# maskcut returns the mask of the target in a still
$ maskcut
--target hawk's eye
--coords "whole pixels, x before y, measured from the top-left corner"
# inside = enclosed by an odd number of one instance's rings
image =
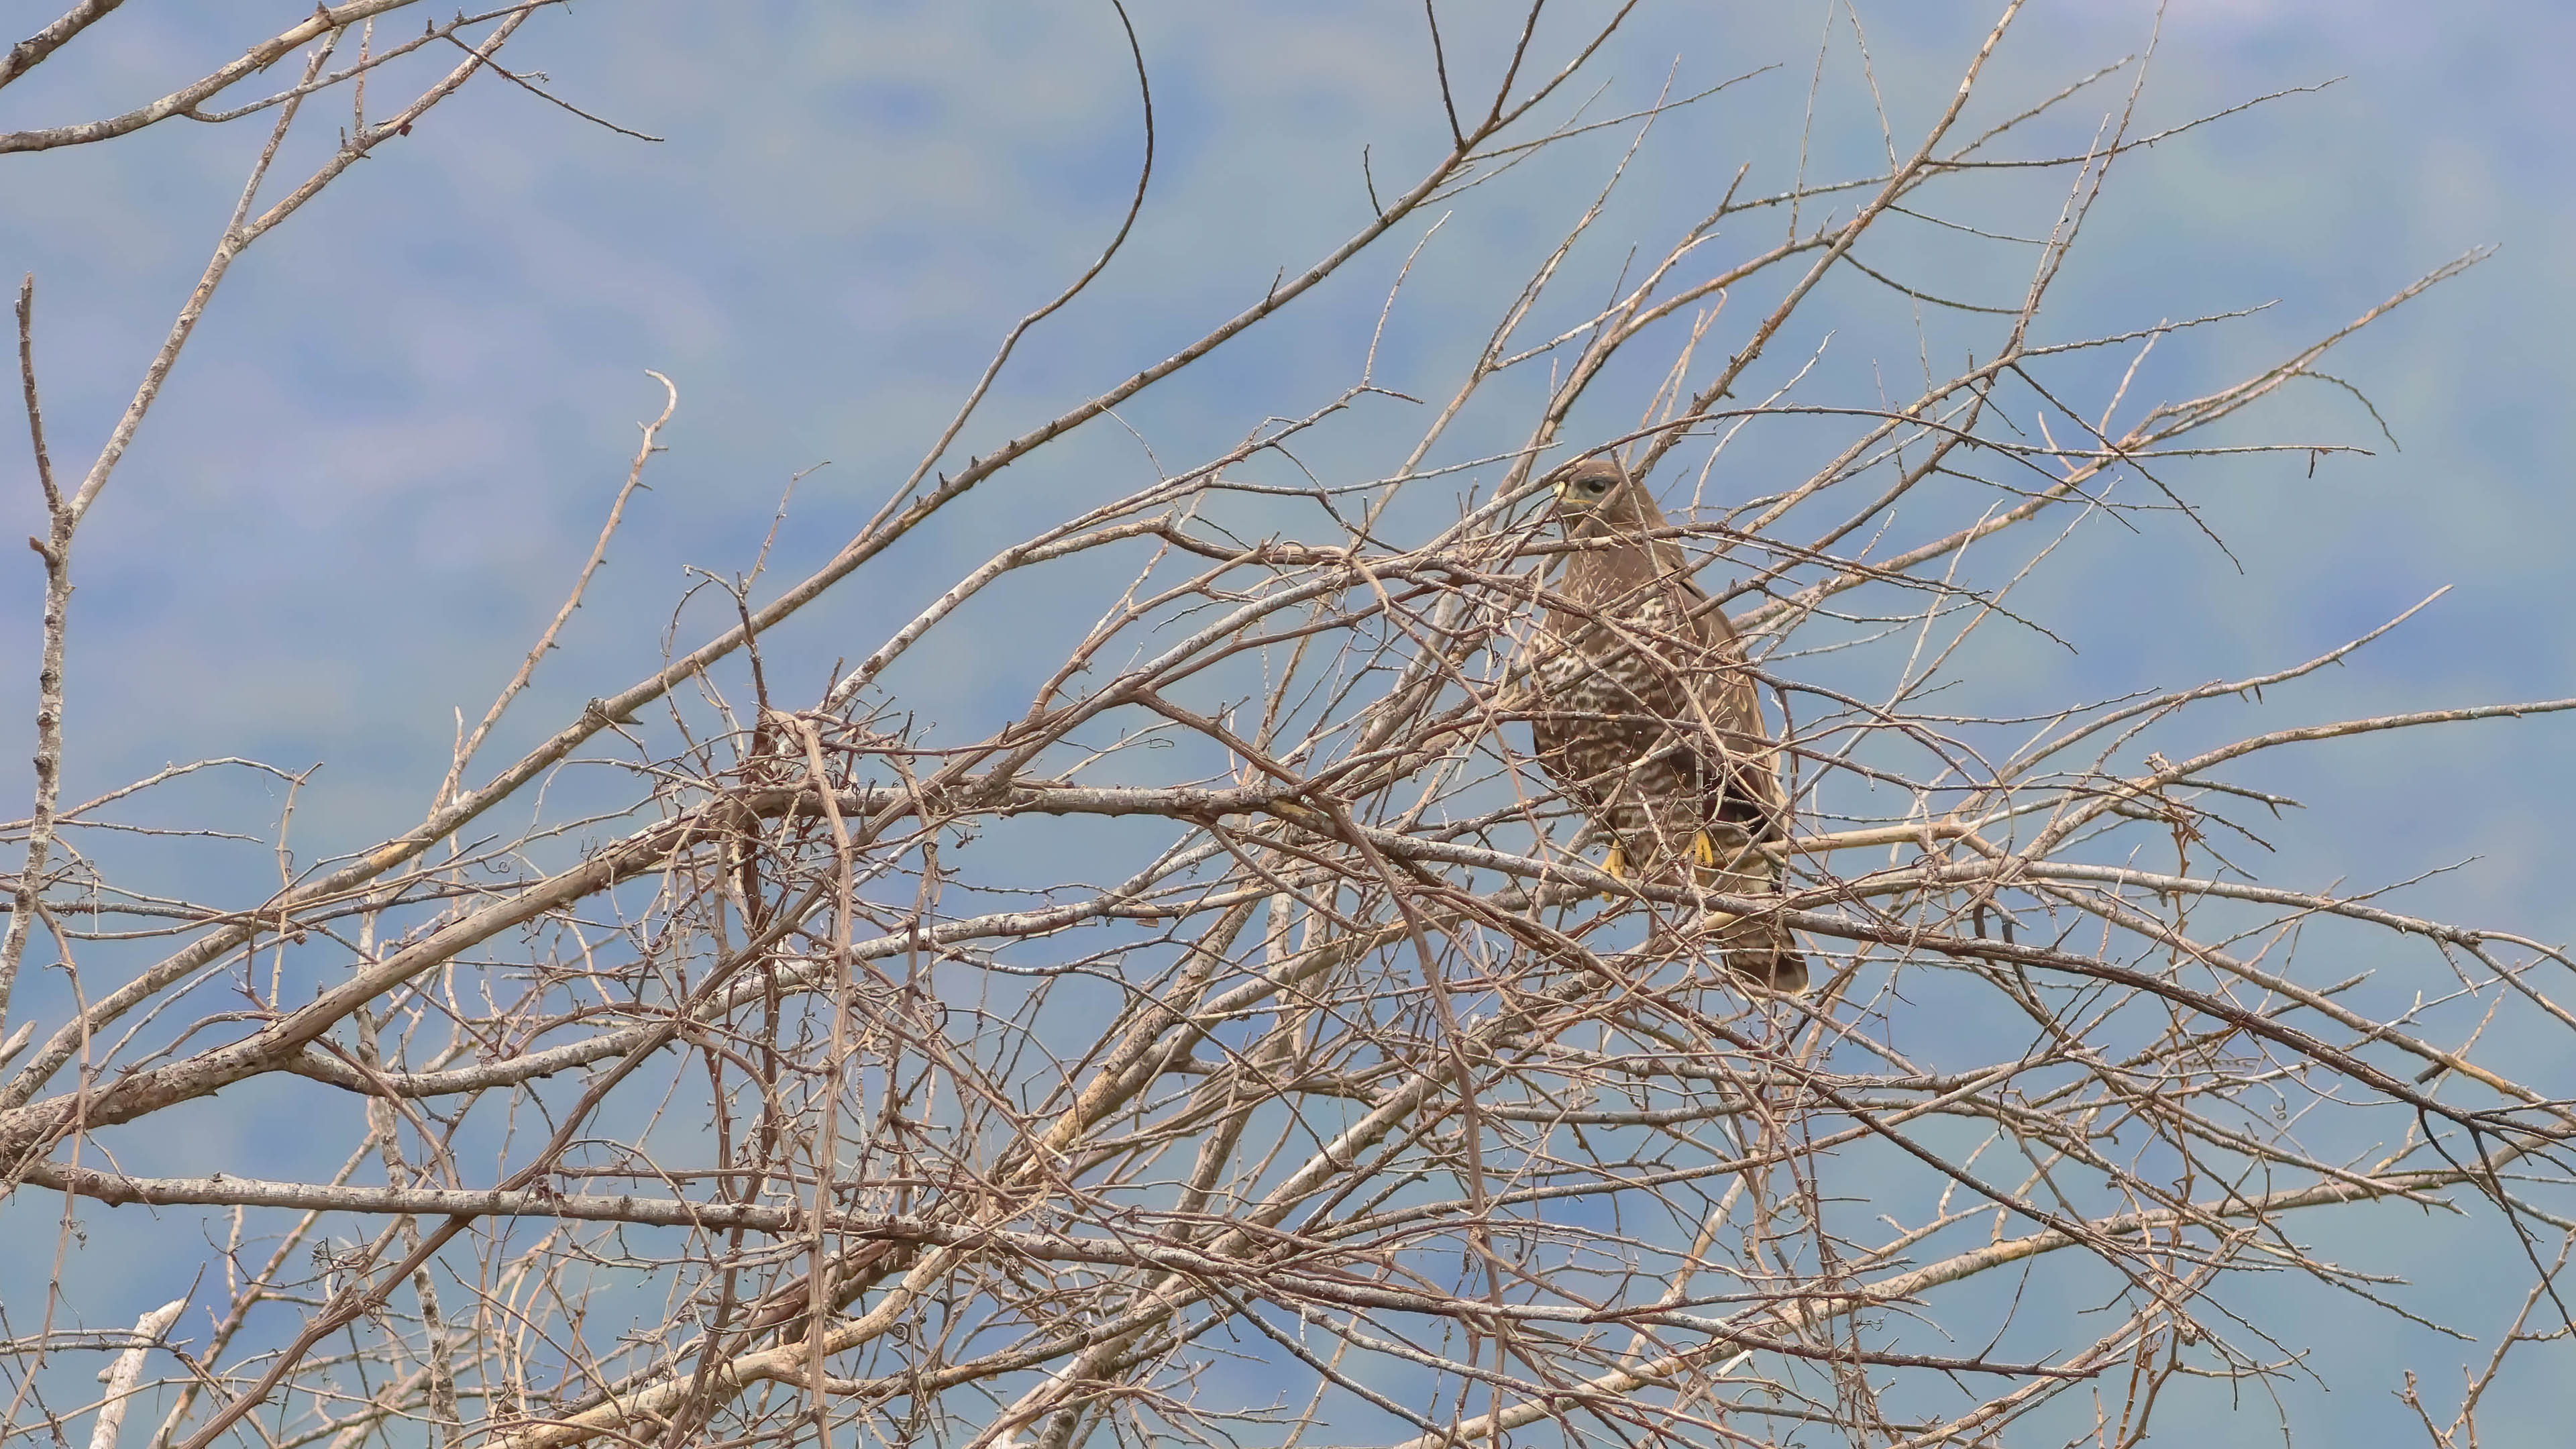
[[[1605,492],[1608,486],[1606,480],[1595,477],[1584,480],[1581,486],[1586,493],[1597,496]]]

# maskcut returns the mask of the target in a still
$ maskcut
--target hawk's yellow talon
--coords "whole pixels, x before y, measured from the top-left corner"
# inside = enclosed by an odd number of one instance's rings
[[[1608,850],[1603,863],[1603,871],[1614,878],[1625,879],[1626,862],[1623,850],[1615,842]],[[1617,899],[1616,893],[1606,891],[1599,894],[1599,899],[1604,902],[1611,902]]]
[[[1693,843],[1692,852],[1698,866],[1714,868],[1717,864],[1717,857],[1712,839],[1707,832],[1703,831],[1696,834]]]

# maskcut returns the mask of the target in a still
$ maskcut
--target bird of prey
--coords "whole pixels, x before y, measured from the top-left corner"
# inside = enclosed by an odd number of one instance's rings
[[[1529,673],[1536,758],[1555,785],[1611,843],[1607,871],[1651,884],[1758,896],[1778,893],[1782,860],[1759,847],[1786,841],[1789,815],[1777,745],[1768,735],[1743,648],[1730,623],[1692,580],[1687,561],[1646,489],[1609,456],[1577,460],[1554,473],[1552,519],[1578,549],[1564,557],[1533,639]],[[1779,991],[1803,991],[1809,972],[1784,923],[1759,915],[1738,918],[1717,937],[1730,968]]]

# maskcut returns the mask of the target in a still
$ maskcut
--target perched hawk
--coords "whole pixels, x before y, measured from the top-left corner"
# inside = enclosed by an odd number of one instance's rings
[[[1787,839],[1788,812],[1776,744],[1768,736],[1742,648],[1728,620],[1692,581],[1682,549],[1655,534],[1667,525],[1646,490],[1610,458],[1594,456],[1555,473],[1552,517],[1569,540],[1593,545],[1565,556],[1533,643],[1530,671],[1536,755],[1547,775],[1610,841],[1609,873],[1739,895],[1766,895],[1778,892],[1782,864],[1754,847]],[[1809,971],[1784,925],[1757,917],[1737,921],[1719,936],[1730,968],[1781,991],[1803,990]]]

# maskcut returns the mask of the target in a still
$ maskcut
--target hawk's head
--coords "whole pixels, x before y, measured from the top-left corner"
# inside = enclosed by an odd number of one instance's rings
[[[1631,532],[1661,523],[1648,501],[1614,458],[1594,455],[1563,466],[1548,478],[1554,494],[1551,516],[1569,538]]]

